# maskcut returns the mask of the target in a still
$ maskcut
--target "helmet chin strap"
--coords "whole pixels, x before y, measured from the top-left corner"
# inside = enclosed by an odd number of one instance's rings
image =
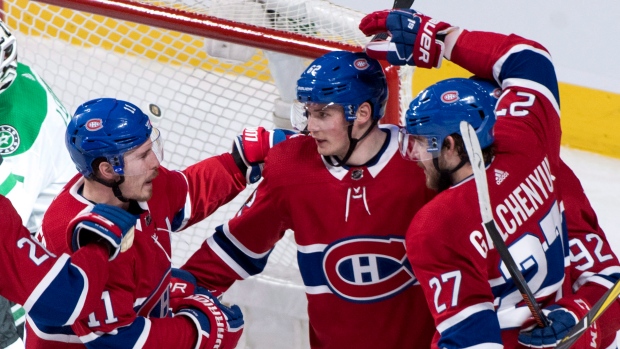
[[[459,164],[454,168],[450,170],[444,169],[440,169],[438,161],[439,157],[433,158],[433,162],[435,169],[439,172],[438,185],[438,192],[442,192],[450,187],[454,184],[451,175],[457,171],[462,167],[468,162],[468,158],[462,158]]]
[[[119,187],[124,181],[125,180],[125,176],[121,175],[119,180],[115,182],[110,183],[103,180],[95,176],[94,175],[94,180],[106,186],[111,188],[116,198],[122,202],[129,202],[129,199],[128,199],[123,196],[121,191]]]
[[[371,132],[378,122],[379,120],[373,119],[370,126],[364,133],[360,138],[356,139],[352,137],[353,122],[349,123],[347,132],[349,140],[349,147],[345,155],[342,160],[339,160],[337,156],[331,156],[336,162],[335,166],[341,166],[346,165],[346,163],[349,159],[358,143],[366,137]],[[334,163],[330,161],[332,164]]]

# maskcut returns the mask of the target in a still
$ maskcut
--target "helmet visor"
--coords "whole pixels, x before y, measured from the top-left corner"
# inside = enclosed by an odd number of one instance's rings
[[[305,103],[300,102],[295,100],[291,106],[290,117],[291,124],[294,129],[300,132],[306,131],[308,122],[308,114],[307,109]]]
[[[407,133],[406,129],[401,128],[399,132],[399,149],[402,157],[407,160],[412,161],[420,161],[431,160],[439,155],[439,151],[431,151],[436,149],[436,147],[429,147],[431,139],[426,136],[420,135],[415,135]]]
[[[335,114],[344,115],[344,107],[341,105],[333,102],[331,103],[319,103],[309,102],[303,103],[295,100],[291,109],[291,124],[296,130],[302,132],[306,131],[308,124],[308,118],[311,114],[314,117],[323,118]]]
[[[159,131],[157,128],[153,127],[150,137],[147,141],[140,146],[126,153],[123,158],[124,164],[123,171],[125,176],[136,176],[143,175],[159,166],[164,159],[163,141]]]

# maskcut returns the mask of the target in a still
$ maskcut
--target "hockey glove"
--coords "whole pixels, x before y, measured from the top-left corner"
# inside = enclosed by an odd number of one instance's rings
[[[222,304],[204,288],[198,287],[195,294],[181,299],[175,299],[171,298],[171,303],[175,316],[186,316],[194,323],[197,328],[199,335],[195,348],[208,349],[218,348],[221,349],[234,349],[239,340],[243,331],[244,320],[240,309],[236,304],[229,307]]]
[[[296,134],[294,131],[283,129],[266,130],[263,126],[256,128],[245,128],[242,133],[235,138],[233,146],[233,156],[242,172],[246,173],[246,179],[248,184],[255,183],[261,179],[264,160],[268,152],[272,147]]]
[[[393,65],[413,65],[423,68],[440,68],[445,47],[443,40],[445,35],[456,28],[447,23],[436,20],[410,9],[397,9],[380,11],[366,15],[360,22],[359,29],[367,36],[387,31],[391,37],[390,41],[371,41],[366,46],[366,52],[371,58],[386,60]]]
[[[548,327],[531,326],[521,332],[518,337],[518,342],[523,345],[529,348],[533,348],[554,347],[559,341],[565,337],[572,328],[590,309],[590,305],[584,300],[580,298],[569,297],[565,297],[552,306],[542,309],[552,324]],[[598,348],[600,344],[600,337],[597,333],[597,329],[596,324],[592,324],[575,344],[570,348],[579,348],[583,349],[590,348]]]
[[[92,207],[90,211],[80,213],[68,225],[67,232],[68,242],[74,252],[86,245],[90,243],[100,243],[104,244],[109,248],[110,254],[109,261],[115,259],[121,251],[123,252],[130,248],[133,243],[134,235],[134,226],[138,217],[120,208],[114,206],[103,204],[97,204]]]

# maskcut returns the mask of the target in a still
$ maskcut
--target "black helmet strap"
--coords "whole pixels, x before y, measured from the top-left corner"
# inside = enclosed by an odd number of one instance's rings
[[[332,157],[336,162],[336,166],[342,166],[346,164],[356,147],[358,143],[366,137],[373,129],[377,124],[378,120],[373,118],[373,120],[370,126],[364,133],[360,138],[356,139],[352,137],[353,122],[349,123],[347,132],[349,140],[349,147],[345,155],[342,160],[339,160],[337,156]]]
[[[128,199],[123,196],[121,191],[119,187],[124,181],[125,180],[125,176],[121,175],[119,180],[111,183],[103,180],[95,176],[92,177],[94,180],[106,186],[111,188],[116,198],[122,202],[129,202],[129,199]]]

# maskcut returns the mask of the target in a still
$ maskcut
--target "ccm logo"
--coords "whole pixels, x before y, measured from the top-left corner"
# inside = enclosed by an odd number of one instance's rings
[[[91,119],[87,121],[85,126],[87,130],[91,131],[95,131],[100,129],[103,127],[102,124],[102,120],[98,118],[96,119]]]
[[[355,60],[353,64],[356,69],[360,70],[364,70],[368,68],[369,66],[369,65],[366,59],[361,58],[356,60]]]
[[[456,91],[445,91],[441,96],[441,101],[445,103],[451,103],[455,102],[459,99],[458,92]]]

